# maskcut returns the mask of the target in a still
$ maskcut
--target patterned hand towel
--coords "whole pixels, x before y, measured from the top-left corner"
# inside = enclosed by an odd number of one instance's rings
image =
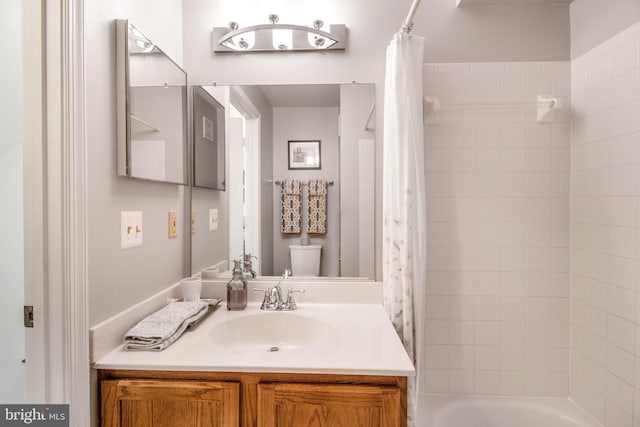
[[[124,338],[126,350],[144,350],[159,351],[166,348],[178,339],[189,325],[198,320],[207,313],[208,309],[209,303],[204,301],[198,302],[174,302],[169,304],[160,310],[143,319],[134,326],[126,333]]]
[[[324,180],[318,179],[320,180],[309,180],[308,185],[308,207],[307,232],[311,234],[325,234],[327,229],[327,184]]]
[[[281,233],[293,234],[301,232],[301,184],[299,180],[286,180],[282,183],[281,198]]]

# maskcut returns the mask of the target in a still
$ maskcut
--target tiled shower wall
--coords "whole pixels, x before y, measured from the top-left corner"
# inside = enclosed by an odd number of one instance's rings
[[[570,62],[525,62],[519,63],[424,64],[424,96],[440,98],[441,111],[428,116],[425,128],[428,234],[425,358],[421,375],[425,392],[519,395],[568,395],[569,369],[569,144]],[[537,124],[535,102],[538,94],[552,94],[561,98],[564,106],[554,123]]]
[[[572,61],[572,86],[573,108],[571,157],[572,260],[571,317],[571,396],[593,416],[608,427],[640,426],[640,303],[638,278],[640,270],[640,221],[638,201],[640,186],[640,71],[638,67],[638,50],[640,46],[640,23]]]

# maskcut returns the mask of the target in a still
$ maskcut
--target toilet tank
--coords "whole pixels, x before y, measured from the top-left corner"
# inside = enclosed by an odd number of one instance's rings
[[[322,245],[289,245],[292,271],[292,276],[319,276],[320,270],[320,261]]]

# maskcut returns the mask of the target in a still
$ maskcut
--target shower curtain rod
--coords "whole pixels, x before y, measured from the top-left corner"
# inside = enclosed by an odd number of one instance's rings
[[[414,17],[419,7],[421,0],[414,0],[411,6],[408,14],[404,22],[401,30],[408,34],[411,34],[414,22]]]

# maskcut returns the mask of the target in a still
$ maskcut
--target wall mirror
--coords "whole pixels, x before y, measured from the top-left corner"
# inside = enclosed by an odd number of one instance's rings
[[[219,217],[216,231],[205,230],[192,236],[192,272],[218,264],[221,270],[228,268],[227,262],[248,253],[257,256],[253,267],[260,276],[277,276],[292,265],[292,246],[316,245],[321,247],[319,275],[323,277],[375,278],[374,228],[375,137],[373,118],[375,84],[316,84],[308,85],[220,86],[204,88],[226,108],[226,193],[194,190],[192,197],[193,209],[197,217],[208,217],[213,209]],[[301,148],[319,153],[321,166],[289,168],[291,141],[313,141]],[[297,212],[284,214],[283,199],[290,191],[282,187],[287,180],[297,180],[300,184]],[[297,227],[283,230],[284,215],[294,216]],[[314,180],[323,180],[322,188],[310,187]],[[319,196],[325,199],[323,203],[316,202]]]
[[[185,72],[156,45],[126,20],[116,20],[117,108],[117,172],[119,176],[155,181],[183,184],[187,183],[187,77]]]
[[[218,190],[225,190],[225,109],[206,88],[199,86],[193,86],[193,93],[193,172],[194,186]]]

